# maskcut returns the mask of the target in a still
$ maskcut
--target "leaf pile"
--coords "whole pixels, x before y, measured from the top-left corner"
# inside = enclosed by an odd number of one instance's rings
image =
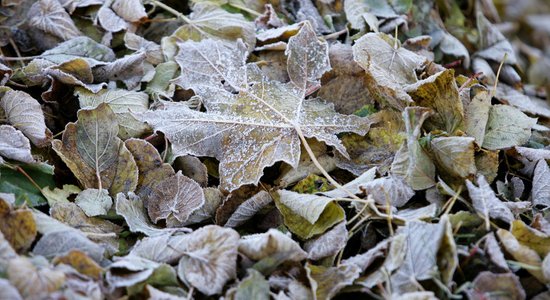
[[[243,0],[216,1],[102,0],[75,1],[45,0],[1,1],[0,51],[0,299],[329,299],[333,298],[450,299],[550,298],[550,112],[550,6],[546,1],[320,0],[281,1]]]

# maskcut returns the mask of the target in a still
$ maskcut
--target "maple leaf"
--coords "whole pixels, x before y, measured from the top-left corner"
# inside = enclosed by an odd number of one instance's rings
[[[327,42],[318,40],[310,25],[306,23],[297,35],[290,38],[287,49],[290,83],[273,82],[261,74],[259,68],[253,64],[246,64],[247,51],[243,44],[231,48],[224,43],[212,40],[178,43],[180,51],[176,58],[183,75],[175,79],[175,83],[184,88],[193,90],[201,97],[208,112],[201,112],[189,109],[186,104],[163,102],[164,110],[150,111],[139,115],[157,131],[162,131],[171,142],[175,156],[188,155],[216,157],[220,162],[221,188],[231,191],[245,184],[258,184],[264,168],[281,160],[296,168],[300,157],[300,142],[304,137],[315,138],[333,147],[346,157],[346,150],[335,134],[342,132],[353,132],[363,135],[368,131],[370,121],[354,116],[347,116],[336,113],[332,105],[316,99],[305,99],[308,93],[319,84],[319,77],[330,68]]]

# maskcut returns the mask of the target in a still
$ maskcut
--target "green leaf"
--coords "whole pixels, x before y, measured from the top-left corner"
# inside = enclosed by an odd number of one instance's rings
[[[248,269],[248,276],[239,283],[235,296],[234,300],[246,300],[251,299],[266,300],[270,300],[270,289],[269,284],[262,274],[257,271],[253,269]]]
[[[26,176],[19,172],[6,167],[0,166],[0,192],[5,193],[12,193],[16,195],[16,204],[26,203],[32,207],[44,205],[48,202],[41,192]],[[39,187],[43,188],[47,187],[51,188],[55,187],[55,183],[53,173],[53,167],[44,164],[44,167],[27,165],[29,166],[20,166]]]

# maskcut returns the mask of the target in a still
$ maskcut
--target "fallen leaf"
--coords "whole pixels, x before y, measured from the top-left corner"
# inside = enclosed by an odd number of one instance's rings
[[[405,106],[413,101],[411,97],[405,92],[404,87],[418,81],[415,70],[419,68],[426,63],[426,59],[400,46],[400,42],[383,33],[367,33],[357,41],[353,47],[354,59],[365,70],[368,77],[368,85],[371,95],[376,99],[388,104],[393,107],[402,110]]]
[[[262,274],[257,271],[253,269],[248,269],[248,276],[241,281],[237,287],[234,300],[245,300],[249,299],[268,300],[270,299],[270,289],[268,281],[264,278]]]
[[[117,136],[118,128],[116,117],[107,104],[101,104],[94,110],[80,110],[78,114],[79,122],[67,124],[62,141],[56,140],[52,142],[53,148],[79,180],[85,188],[108,188],[111,195],[115,195],[119,192],[126,192],[135,190],[138,179],[138,171],[134,158]]]
[[[407,136],[407,140],[401,147],[395,155],[391,168],[393,174],[404,179],[414,190],[421,190],[429,188],[435,185],[435,166],[430,158],[418,141],[422,124],[432,113],[430,109],[417,107],[407,107],[403,112],[403,117],[405,121]]]
[[[75,199],[75,203],[81,208],[88,217],[91,217],[101,215],[106,215],[113,203],[112,199],[109,195],[107,190],[87,189],[78,193]]]
[[[233,14],[215,6],[205,3],[196,3],[193,8],[193,12],[189,17],[189,23],[176,30],[173,35],[183,40],[199,41],[209,39],[215,39],[227,45],[233,45],[241,38],[247,46],[249,50],[252,50],[255,44],[255,30],[253,22],[249,22],[240,14]]]
[[[505,295],[510,299],[526,299],[526,294],[518,278],[515,274],[511,273],[497,274],[485,271],[478,274],[472,284],[473,286],[469,289],[466,292],[470,300],[479,299],[483,299],[487,297],[495,297],[492,295]]]
[[[193,180],[183,175],[180,171],[174,175],[159,182],[155,185],[151,194],[147,199],[147,210],[151,220],[155,223],[162,219],[166,219],[171,215],[181,222],[185,222],[193,212],[201,207],[205,201],[205,197],[202,188]]]
[[[51,132],[46,127],[43,113],[39,103],[33,98],[25,92],[9,90],[4,94],[0,101],[0,107],[4,110],[8,122],[25,134],[31,141],[35,145],[40,147],[48,144],[51,137]]]
[[[477,177],[477,182],[478,186],[475,186],[470,180],[466,180],[466,185],[468,189],[473,206],[477,212],[481,214],[486,219],[486,228],[489,229],[489,218],[499,219],[508,223],[510,223],[514,220],[514,216],[508,207],[500,200],[496,196],[483,175]]]
[[[239,241],[239,235],[235,230],[212,225],[207,225],[189,234],[187,238],[180,243],[171,245],[184,253],[184,255],[180,260],[177,268],[178,278],[189,283],[205,295],[210,295],[219,294],[226,283],[228,281],[236,276],[237,260],[237,249]]]
[[[31,148],[29,140],[19,131],[13,127],[9,125],[0,125],[0,157],[2,157],[26,163],[32,163],[36,161],[32,156],[31,152]]]
[[[549,236],[542,232],[532,228],[520,220],[514,220],[511,225],[510,231],[514,236],[519,243],[537,252],[540,257],[546,257],[550,251],[550,236]]]
[[[464,117],[464,112],[463,105],[459,98],[458,89],[452,68],[437,73],[425,79],[408,86],[405,89],[414,101],[416,105],[433,109],[434,113],[429,119],[427,119],[424,125],[428,130],[433,130],[437,129],[444,130],[450,134],[454,133],[456,130],[461,129]]]
[[[301,261],[307,258],[307,253],[303,250],[301,248],[298,243],[291,239],[290,237],[275,229],[270,229],[265,233],[248,235],[241,238],[238,248],[239,252],[251,259],[258,261],[264,258],[272,257],[280,255],[284,256],[285,261]]]
[[[123,216],[132,232],[141,232],[148,236],[155,236],[178,231],[182,229],[159,228],[152,225],[148,218],[141,198],[130,192],[127,197],[121,193],[117,195],[115,203],[116,213],[119,215]]]
[[[517,109],[510,106],[500,105],[493,105],[490,110],[482,146],[487,149],[494,150],[509,148],[516,146],[520,146],[526,143],[531,135],[531,129],[536,124],[537,119],[527,117],[526,115]]]
[[[274,201],[272,199],[268,192],[261,191],[244,202],[235,210],[231,216],[227,221],[224,226],[234,228],[239,226],[243,224],[249,220],[262,209]]]
[[[51,293],[59,289],[64,283],[66,279],[65,274],[62,272],[48,267],[44,258],[37,257],[33,260],[25,257],[19,257],[10,261],[7,270],[7,278],[18,290],[21,295],[24,299],[31,298],[36,298],[47,297],[49,293]]]
[[[529,266],[533,266],[536,268],[531,268],[525,269],[533,276],[542,283],[547,283],[548,279],[545,278],[543,273],[540,268],[542,264],[542,261],[537,252],[533,250],[526,246],[521,245],[511,232],[503,229],[498,229],[496,233],[501,242],[504,249],[513,256],[515,260]]]
[[[340,115],[332,111],[332,106],[317,100],[304,100],[307,90],[291,85],[268,81],[260,75],[259,70],[253,65],[245,66],[246,50],[242,47],[229,48],[224,44],[210,40],[205,40],[199,43],[191,42],[179,43],[180,51],[176,59],[181,69],[191,75],[176,78],[176,83],[185,88],[193,88],[195,92],[202,97],[208,113],[194,111],[180,103],[165,103],[165,110],[144,113],[141,118],[152,125],[155,130],[164,132],[173,144],[173,150],[176,155],[214,156],[220,160],[221,187],[230,191],[244,184],[257,184],[264,168],[280,160],[296,167],[300,154],[300,135],[317,138],[345,154],[345,150],[334,134],[347,131],[365,134],[368,128],[368,121],[357,117]],[[314,51],[318,48],[308,48],[319,44],[318,38],[312,38],[303,46]],[[299,34],[313,37],[306,32],[313,30],[309,25],[304,25]],[[238,92],[235,94],[222,88],[221,81],[225,81],[229,89]],[[298,43],[304,39],[291,39],[289,43]],[[242,109],[245,102],[247,109]],[[321,58],[318,54],[312,57]]]
[[[470,137],[439,137],[431,140],[430,146],[434,156],[434,160],[441,174],[446,178],[447,176],[459,178],[467,178],[476,174],[475,149],[474,143],[475,139]]]
[[[141,0],[115,0],[112,5],[113,10],[126,21],[131,22],[138,22],[143,20],[147,18],[146,12]]]
[[[80,273],[91,277],[95,279],[100,279],[103,272],[102,268],[84,252],[77,250],[70,250],[66,255],[62,256],[57,256],[52,262],[55,264],[60,264],[60,263],[69,265],[76,269]]]
[[[68,254],[72,250],[79,250],[85,253],[97,262],[101,262],[105,251],[102,247],[91,241],[81,233],[75,230],[69,230],[65,231],[59,231],[49,232],[42,236],[33,249],[33,253],[37,255],[41,255],[49,259],[55,258],[55,256]]]
[[[283,217],[285,225],[289,228],[289,230],[298,236],[302,239],[308,239],[316,235],[321,234],[344,219],[345,215],[343,208],[336,203],[334,203],[332,198],[314,195],[304,194],[300,194],[282,189],[279,193],[280,197],[275,197],[275,203]],[[286,206],[288,203],[290,207]],[[286,198],[283,200],[280,198]]]
[[[37,29],[45,33],[50,34],[58,38],[63,41],[82,35],[68,14],[61,5],[58,0],[39,0],[32,5],[27,15],[29,25],[33,28]]]
[[[305,267],[312,291],[315,296],[315,299],[330,299],[336,295],[343,288],[352,284],[355,279],[359,276],[360,270],[359,268],[353,265],[341,265],[334,267],[327,268],[322,266],[317,266],[306,263]]]
[[[344,222],[338,224],[331,229],[320,236],[306,242],[303,247],[308,254],[308,259],[313,260],[318,260],[322,258],[329,257],[335,255],[345,247],[348,241],[348,231]]]
[[[536,165],[534,172],[533,181],[533,185],[531,193],[531,199],[533,206],[544,207],[550,207],[550,169],[547,163],[544,159],[540,159]]]
[[[0,230],[3,234],[4,238],[10,243],[14,250],[18,251],[18,252],[26,250],[30,247],[37,235],[37,227],[31,212],[29,209],[19,208],[21,209],[14,209],[12,205],[1,197],[0,200]]]

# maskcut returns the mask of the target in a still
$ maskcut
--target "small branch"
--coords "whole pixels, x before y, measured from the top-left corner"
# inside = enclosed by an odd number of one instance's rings
[[[495,95],[497,90],[497,87],[501,70],[507,58],[507,53],[505,53],[503,59],[500,64],[498,69],[497,72],[493,89],[491,96],[491,97]]]
[[[150,2],[154,5],[159,7],[164,10],[172,14],[180,19],[187,24],[191,24],[193,22],[182,13],[163,3],[157,0],[151,0]]]
[[[36,56],[18,57],[12,57],[2,56],[1,55],[0,60],[9,61],[19,61],[32,60],[37,58],[41,58],[41,56]]]
[[[258,17],[262,15],[263,14],[258,13],[258,12],[240,5],[233,3],[230,2],[228,3],[231,7],[236,8],[245,12],[246,12],[255,17]]]
[[[344,28],[346,29],[336,32],[323,36],[324,40],[337,38],[341,35],[348,32],[347,28]]]

